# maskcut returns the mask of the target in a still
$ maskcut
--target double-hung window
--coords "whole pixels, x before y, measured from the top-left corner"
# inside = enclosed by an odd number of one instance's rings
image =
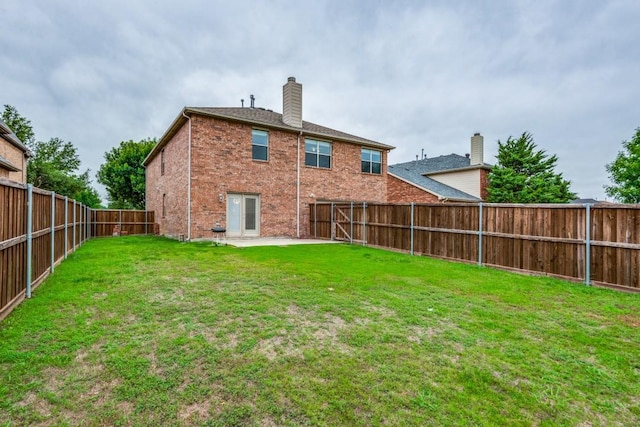
[[[381,174],[382,156],[381,151],[373,150],[365,148],[362,148],[361,167],[361,171],[364,173]]]
[[[327,142],[309,139],[305,139],[305,165],[307,166],[331,169],[331,152],[332,150],[331,143]]]
[[[268,155],[269,135],[267,131],[252,129],[252,159],[257,160],[268,161]]]

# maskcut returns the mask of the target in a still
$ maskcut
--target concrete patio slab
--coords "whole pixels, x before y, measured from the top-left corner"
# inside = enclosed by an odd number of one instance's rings
[[[326,240],[312,239],[300,239],[278,238],[257,238],[255,239],[221,239],[219,243],[223,245],[225,244],[236,247],[274,246],[306,245],[321,244],[326,244],[345,243],[343,242]]]

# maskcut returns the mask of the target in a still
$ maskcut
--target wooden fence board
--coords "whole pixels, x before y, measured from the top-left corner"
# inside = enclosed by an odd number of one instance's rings
[[[28,282],[27,277],[28,262],[27,257],[27,241],[31,238],[30,282],[33,289],[52,271],[52,257],[54,265],[60,262],[70,253],[91,237],[112,236],[113,225],[102,224],[103,234],[92,234],[94,227],[87,227],[94,218],[93,213],[101,211],[91,210],[78,203],[59,195],[52,196],[50,192],[31,187],[32,197],[31,210],[32,214],[31,235],[27,229],[27,213],[28,185],[0,179],[0,321],[25,297]],[[107,211],[106,217],[126,218],[122,227],[129,234],[145,234],[154,232],[154,213],[142,211]],[[103,215],[98,213],[94,216],[99,219]],[[54,215],[51,211],[53,201]]]
[[[316,238],[344,238],[345,231],[353,227],[352,239],[360,244],[364,238],[367,244],[431,256],[489,265],[513,270],[588,281],[623,289],[640,291],[640,205],[591,205],[589,212],[590,229],[587,234],[587,208],[583,205],[540,205],[482,204],[482,223],[479,225],[479,204],[422,204],[418,205],[380,204],[368,204],[354,203],[351,224],[344,215],[338,220],[332,217],[332,204],[318,203],[309,207],[315,212],[309,216]],[[482,234],[482,259],[478,260],[478,247],[480,230]],[[591,257],[586,259],[587,243],[591,249]],[[585,277],[588,264],[591,277]],[[342,230],[340,235],[334,235],[336,228]],[[350,209],[350,204],[341,204],[342,207]],[[411,224],[411,212],[413,208],[413,228]]]

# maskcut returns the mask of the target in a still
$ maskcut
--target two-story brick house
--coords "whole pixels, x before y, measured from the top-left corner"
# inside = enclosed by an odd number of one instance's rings
[[[0,119],[0,178],[3,178],[22,183],[26,183],[27,179],[27,161],[30,153],[28,149],[4,122]]]
[[[316,201],[337,200],[385,202],[387,190],[386,168],[388,151],[394,147],[388,145],[311,123],[302,120],[302,86],[291,76],[283,88],[283,114],[260,108],[208,108],[186,107],[182,110],[145,160],[146,174],[146,209],[155,211],[161,234],[173,237],[183,236],[188,240],[212,237],[211,228],[218,225],[226,228],[228,237],[309,237],[309,204]]]

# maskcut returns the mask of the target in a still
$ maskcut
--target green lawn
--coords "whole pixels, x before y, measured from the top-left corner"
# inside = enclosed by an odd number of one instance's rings
[[[357,246],[333,245],[246,248],[214,247],[206,243],[181,243],[152,236],[91,240],[62,264],[33,295],[0,324],[0,425],[154,425],[259,426],[302,425],[352,426],[385,425],[562,425],[579,426],[640,425],[640,296],[539,277],[531,277]]]

